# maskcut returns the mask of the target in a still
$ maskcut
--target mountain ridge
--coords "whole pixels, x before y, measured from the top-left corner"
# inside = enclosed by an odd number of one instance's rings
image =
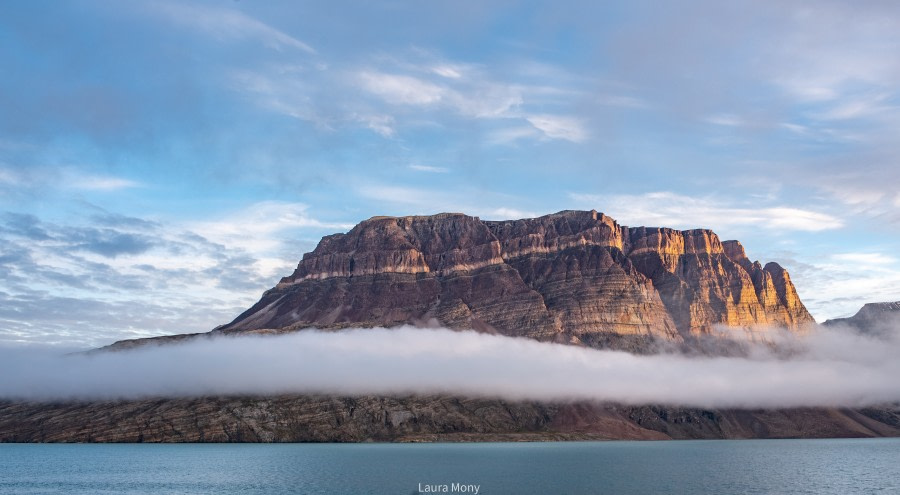
[[[651,339],[679,341],[713,333],[716,327],[781,326],[797,331],[814,320],[801,302],[786,270],[776,263],[751,262],[739,241],[722,241],[709,229],[678,230],[661,227],[625,227],[598,211],[566,210],[535,218],[490,222],[459,213],[397,217],[377,216],[361,222],[346,233],[325,236],[313,251],[305,254],[293,273],[265,292],[258,303],[215,332],[232,333],[267,330],[289,331],[307,328],[388,327],[405,324],[434,325],[533,338],[541,340],[641,351]]]

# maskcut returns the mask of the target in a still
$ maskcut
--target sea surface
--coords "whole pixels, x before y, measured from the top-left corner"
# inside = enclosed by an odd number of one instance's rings
[[[900,494],[900,439],[830,439],[826,440],[761,440],[715,441],[404,444],[0,444],[0,493],[121,494],[377,494],[460,493],[498,494],[870,494]]]

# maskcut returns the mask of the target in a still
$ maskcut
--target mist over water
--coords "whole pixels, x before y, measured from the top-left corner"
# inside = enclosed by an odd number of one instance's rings
[[[844,328],[819,327],[806,337],[776,336],[776,352],[768,345],[750,345],[745,357],[709,357],[671,352],[645,355],[544,343],[526,339],[447,330],[404,327],[393,329],[355,329],[338,332],[303,331],[286,335],[201,338],[177,344],[150,345],[124,351],[61,355],[58,349],[0,348],[0,398],[20,400],[84,400],[221,395],[266,395],[304,393],[355,395],[449,394],[531,400],[592,400],[634,404],[663,404],[702,407],[730,407],[861,406],[900,402],[900,339],[896,330],[867,336]]]

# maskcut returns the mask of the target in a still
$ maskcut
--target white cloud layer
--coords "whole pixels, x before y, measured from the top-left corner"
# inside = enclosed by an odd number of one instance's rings
[[[128,351],[61,356],[34,349],[7,349],[0,351],[0,397],[20,399],[87,399],[236,394],[268,395],[286,393],[372,394],[425,394],[440,393],[536,400],[593,400],[635,404],[664,404],[709,407],[865,406],[899,401],[900,394],[897,332],[886,338],[863,337],[844,330],[823,330],[804,340],[781,342],[794,348],[791,357],[775,356],[761,348],[746,357],[694,357],[678,354],[636,355],[474,333],[408,328],[368,329],[325,333],[309,331],[280,336],[221,337],[165,346],[148,346]]]

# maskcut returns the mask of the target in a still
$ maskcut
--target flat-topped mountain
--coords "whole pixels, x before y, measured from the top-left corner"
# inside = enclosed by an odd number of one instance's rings
[[[455,212],[430,216],[372,217],[345,233],[325,236],[313,251],[304,255],[296,270],[267,292],[258,303],[216,332],[237,333],[267,329],[286,331],[308,328],[385,327],[407,324],[434,325],[593,346],[631,348],[650,337],[679,341],[711,332],[716,325],[733,326],[773,325],[796,329],[814,321],[799,298],[787,272],[776,263],[751,262],[738,241],[721,241],[713,231],[620,226],[614,219],[595,211],[565,211],[536,218],[507,221],[487,221]]]

